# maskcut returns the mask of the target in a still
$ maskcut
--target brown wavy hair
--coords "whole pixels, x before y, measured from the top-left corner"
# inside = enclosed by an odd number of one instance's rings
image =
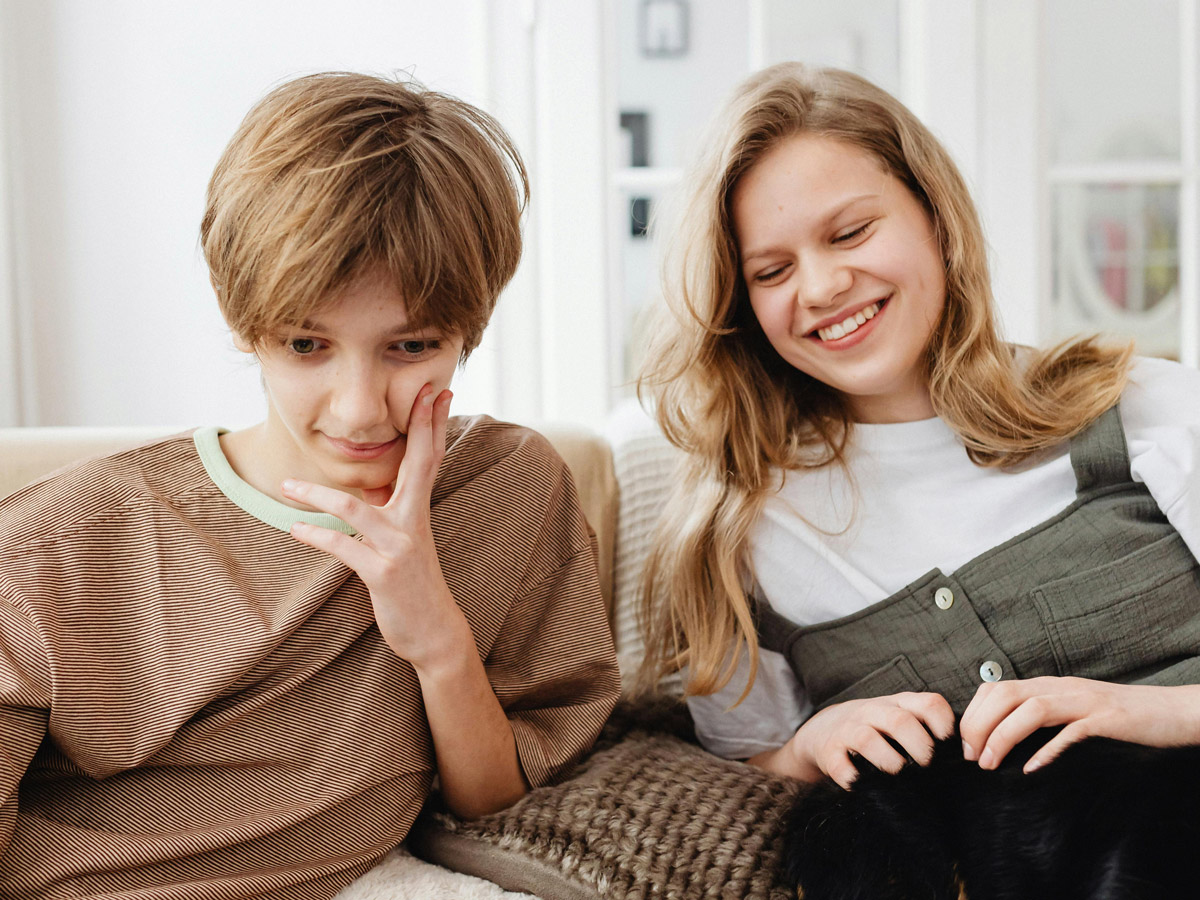
[[[781,471],[844,464],[844,449],[854,426],[840,393],[785,363],[768,343],[750,307],[732,223],[731,196],[740,179],[780,142],[802,133],[831,138],[866,151],[911,191],[929,214],[945,266],[946,298],[924,357],[933,409],[960,437],[972,462],[982,466],[1015,467],[1076,434],[1117,401],[1126,381],[1132,347],[1110,348],[1090,337],[1019,355],[999,337],[980,221],[960,173],[945,149],[901,102],[852,72],[786,63],[771,67],[747,79],[728,101],[685,184],[685,200],[668,243],[663,268],[664,306],[638,387],[669,440],[686,452],[683,471],[661,520],[644,574],[642,615],[648,646],[639,683],[649,687],[665,674],[687,667],[687,692],[709,694],[728,683],[744,651],[750,655],[751,684],[757,670],[758,646],[747,594],[747,537]]]
[[[463,336],[463,358],[478,344],[500,292],[516,270],[522,248],[520,218],[530,196],[526,170],[513,143],[495,119],[460,99],[426,89],[416,82],[348,72],[330,72],[301,77],[275,88],[250,110],[221,157],[210,180],[201,228],[201,243],[221,310],[234,333],[251,345],[279,327],[299,325],[354,280],[370,271],[383,271],[399,288],[411,324]]]

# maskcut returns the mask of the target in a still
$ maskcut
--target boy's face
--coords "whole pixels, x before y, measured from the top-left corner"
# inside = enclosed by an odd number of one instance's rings
[[[434,396],[449,385],[462,349],[462,338],[409,326],[405,304],[394,283],[372,272],[352,283],[302,327],[280,331],[263,339],[254,349],[260,361],[269,407],[257,453],[268,454],[269,466],[287,477],[297,478],[358,494],[363,490],[391,486],[404,454],[408,422],[415,398],[425,384],[431,384]]]

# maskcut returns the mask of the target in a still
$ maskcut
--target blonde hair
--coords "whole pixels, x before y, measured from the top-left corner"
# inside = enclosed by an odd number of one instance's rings
[[[515,271],[521,254],[520,217],[529,197],[526,172],[516,148],[496,120],[467,103],[416,84],[356,73],[334,72],[301,77],[272,90],[249,111],[219,161],[209,183],[200,239],[221,310],[234,333],[252,345],[277,328],[301,323],[355,279],[377,269],[393,280],[403,297],[410,322],[464,337],[463,358],[477,345],[500,292]]]
[[[683,471],[662,518],[644,574],[643,615],[648,645],[640,683],[651,686],[663,675],[687,666],[689,694],[709,694],[728,683],[744,651],[749,654],[751,684],[757,669],[758,647],[747,587],[747,537],[781,471],[845,464],[844,451],[853,427],[846,404],[837,392],[785,363],[768,343],[749,305],[732,224],[730,200],[737,183],[766,153],[790,136],[812,134],[842,141],[870,153],[922,203],[930,218],[945,265],[946,298],[924,357],[934,411],[960,436],[972,461],[981,466],[1014,467],[1080,431],[1117,400],[1126,381],[1131,347],[1105,348],[1089,337],[1016,360],[1013,347],[1002,342],[996,327],[982,229],[967,187],[948,153],[908,109],[886,92],[853,73],[788,63],[766,69],[742,83],[715,123],[715,134],[693,170],[663,266],[666,306],[638,388],[670,441],[687,452]]]

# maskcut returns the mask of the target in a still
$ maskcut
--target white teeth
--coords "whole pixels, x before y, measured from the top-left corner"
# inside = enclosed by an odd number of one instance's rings
[[[880,302],[876,302],[839,322],[817,331],[818,335],[822,341],[836,340],[855,331],[867,321],[873,318],[878,312],[880,308]]]

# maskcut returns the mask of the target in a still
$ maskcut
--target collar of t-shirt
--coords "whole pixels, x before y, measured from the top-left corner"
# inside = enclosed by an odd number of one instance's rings
[[[203,427],[194,432],[195,446],[207,473],[217,487],[230,501],[253,517],[286,533],[296,521],[306,523],[352,535],[356,534],[355,529],[341,519],[327,513],[301,510],[287,505],[261,492],[242,479],[233,469],[220,446],[219,436],[229,430],[215,427]]]

